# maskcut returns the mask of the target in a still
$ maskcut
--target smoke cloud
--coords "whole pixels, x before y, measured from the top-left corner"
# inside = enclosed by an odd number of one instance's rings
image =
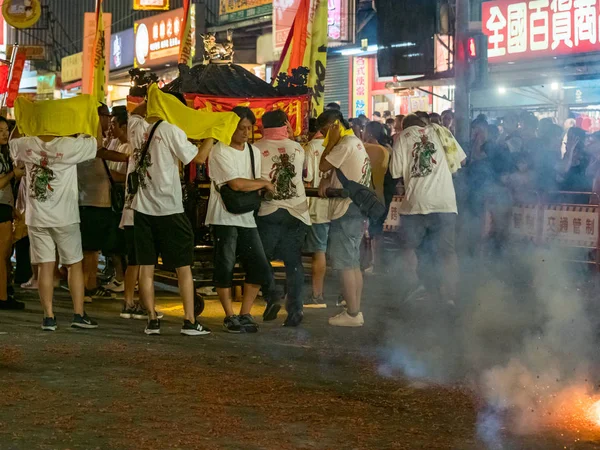
[[[403,304],[392,320],[386,322],[386,336],[382,346],[380,373],[389,377],[398,375],[435,383],[468,385],[485,405],[479,413],[478,436],[490,448],[501,448],[504,430],[524,434],[539,432],[544,427],[568,427],[579,420],[583,425],[587,419],[572,404],[577,401],[592,405],[594,393],[590,377],[595,345],[593,320],[588,307],[590,292],[586,292],[584,279],[590,278],[590,271],[563,263],[564,252],[560,250],[544,250],[519,246],[493,260],[461,259],[461,299],[454,313],[445,308],[439,297],[433,294],[412,304]]]

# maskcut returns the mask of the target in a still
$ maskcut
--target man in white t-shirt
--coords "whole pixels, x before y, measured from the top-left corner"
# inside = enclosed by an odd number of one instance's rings
[[[286,309],[288,314],[283,326],[297,327],[303,320],[303,296],[304,274],[302,262],[302,249],[308,228],[311,224],[302,176],[305,158],[305,152],[301,145],[288,138],[288,129],[292,129],[284,111],[276,110],[267,113],[262,117],[263,129],[263,138],[254,144],[261,154],[262,178],[271,182],[275,187],[273,200],[263,202],[258,213],[257,224],[262,243],[268,260],[280,259],[284,261],[286,272],[287,296]],[[263,292],[267,300],[267,306],[263,315],[265,321],[275,320],[280,307],[273,277],[269,286],[263,286]]]
[[[144,333],[152,335],[160,334],[160,320],[155,309],[154,276],[155,265],[160,255],[165,266],[177,271],[179,290],[183,303],[185,318],[181,331],[182,335],[196,336],[209,334],[210,330],[198,323],[194,313],[194,284],[191,268],[193,263],[194,235],[190,222],[184,212],[179,164],[188,165],[191,161],[200,164],[206,160],[213,143],[213,139],[206,139],[199,148],[188,141],[185,132],[176,126],[152,117],[144,118],[146,114],[146,104],[142,103],[131,114],[128,124],[128,139],[134,150],[135,170],[139,175],[139,187],[136,193],[129,192],[127,201],[134,212],[134,241],[136,261],[140,267],[139,284],[140,297],[145,303],[149,319]],[[153,132],[147,151],[143,158],[142,151]],[[181,94],[174,95],[185,104],[185,100]]]
[[[457,209],[456,198],[452,176],[443,146],[434,128],[425,124],[418,116],[412,114],[404,118],[402,131],[394,146],[390,171],[394,180],[403,179],[405,190],[405,197],[400,206],[401,224],[399,234],[402,251],[399,260],[403,267],[402,274],[407,277],[409,292],[409,299],[424,291],[423,287],[419,285],[417,272],[418,262],[416,252],[427,234],[431,240],[435,250],[441,259],[442,267],[441,294],[451,305],[456,298],[456,292],[458,280],[458,264],[455,248]],[[457,146],[462,160],[466,159],[464,152]]]
[[[212,227],[215,251],[213,280],[226,316],[223,325],[226,331],[232,333],[253,333],[258,331],[258,327],[251,314],[252,307],[261,286],[271,284],[272,270],[266,255],[257,229],[253,211],[236,215],[228,211],[221,195],[221,190],[226,186],[236,192],[252,192],[265,189],[273,192],[274,187],[268,180],[260,179],[261,169],[261,154],[248,144],[256,119],[251,110],[245,107],[237,107],[232,110],[241,118],[238,126],[231,139],[230,145],[220,142],[215,145],[210,154],[208,163],[209,175],[212,181],[206,223]],[[234,312],[232,302],[232,287],[234,269],[238,255],[246,274],[243,299],[239,315]]]
[[[360,246],[365,226],[365,218],[356,204],[349,198],[335,198],[329,200],[329,217],[331,221],[328,246],[328,253],[332,262],[332,268],[341,272],[343,296],[348,308],[330,319],[329,323],[334,326],[359,327],[364,325],[363,313],[360,311],[363,286],[363,279],[360,267]],[[326,111],[318,117],[318,124],[323,135],[327,136],[328,143],[320,161],[319,168],[321,172],[332,172],[328,181],[323,180],[319,189],[323,194],[327,187],[338,189],[344,188],[335,171],[339,170],[348,179],[366,186],[371,186],[371,167],[368,155],[362,142],[355,135],[348,135],[341,137],[344,120],[340,111]]]
[[[13,134],[13,138],[10,142],[11,157],[17,162],[25,163],[28,190],[26,202],[26,220],[31,249],[31,262],[39,266],[39,293],[44,313],[42,331],[55,331],[57,324],[53,309],[54,271],[57,250],[61,262],[69,271],[69,285],[74,307],[74,316],[71,326],[77,328],[97,328],[98,324],[84,312],[84,283],[82,266],[83,254],[79,224],[80,220],[78,207],[77,164],[96,158],[101,131],[99,126],[98,137],[58,137],[52,136],[18,137],[18,129]]]
[[[329,200],[325,198],[310,198],[309,203],[309,211],[312,224],[307,235],[305,251],[312,254],[312,295],[304,302],[304,307],[311,308],[326,308],[327,306],[323,298],[324,286],[327,265],[326,256],[330,225],[329,214]],[[306,161],[305,165],[306,169],[305,180],[311,188],[319,188],[323,174],[319,168],[321,157],[325,149],[323,137],[320,133],[305,146]]]

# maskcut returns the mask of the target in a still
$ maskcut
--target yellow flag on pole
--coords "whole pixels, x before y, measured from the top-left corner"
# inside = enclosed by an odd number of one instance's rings
[[[93,60],[93,85],[92,96],[100,102],[105,103],[106,101],[106,73],[105,68],[106,64],[105,53],[106,46],[103,13],[103,0],[97,0],[96,9],[96,33],[94,43],[94,50],[92,54]]]
[[[192,38],[191,15],[191,0],[184,0],[184,6],[183,25],[181,28],[180,45],[180,49],[178,61],[179,64],[184,64],[192,68],[192,46],[193,42]]]

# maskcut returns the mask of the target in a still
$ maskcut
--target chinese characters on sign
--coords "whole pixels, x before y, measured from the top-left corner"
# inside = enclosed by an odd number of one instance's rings
[[[267,15],[271,14],[272,10],[272,0],[220,0],[219,17],[219,23],[226,23],[249,19],[255,17]]]
[[[599,28],[600,0],[531,0],[527,1],[509,0],[483,2],[482,8],[482,23],[483,33],[488,36],[488,57],[491,62],[501,62],[552,55],[564,55],[596,51],[600,49]]]
[[[328,14],[328,36],[330,41],[340,41],[344,42],[349,40],[350,33],[348,28],[352,25],[349,22],[349,0],[327,0]],[[353,5],[353,2],[350,2],[350,9]]]
[[[357,117],[362,114],[369,116],[370,112],[369,72],[369,60],[364,57],[353,57],[353,91],[351,111],[352,113],[352,117]]]

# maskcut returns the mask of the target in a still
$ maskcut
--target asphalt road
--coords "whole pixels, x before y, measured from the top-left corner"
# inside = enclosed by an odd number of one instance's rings
[[[0,449],[346,449],[484,449],[492,447],[478,437],[477,417],[484,405],[467,383],[426,383],[405,378],[401,371],[385,369],[382,336],[385,331],[380,318],[393,314],[393,309],[366,308],[366,326],[361,329],[338,329],[327,326],[327,318],[338,309],[307,310],[304,324],[296,329],[282,328],[284,313],[275,323],[263,324],[256,335],[231,335],[221,331],[222,311],[216,300],[209,300],[202,321],[214,330],[212,335],[204,337],[179,336],[182,309],[175,295],[161,291],[158,306],[165,314],[161,336],[143,335],[144,322],[119,319],[120,301],[103,300],[87,306],[87,312],[101,322],[98,330],[76,330],[68,327],[71,316],[68,293],[57,290],[56,301],[59,329],[53,333],[40,331],[41,310],[34,293],[19,293],[28,305],[24,312],[1,312],[0,321]],[[588,433],[585,437],[552,430],[535,435],[515,436],[505,427],[497,448],[516,449],[600,448],[600,438]],[[257,304],[254,313],[259,317],[264,307]]]

